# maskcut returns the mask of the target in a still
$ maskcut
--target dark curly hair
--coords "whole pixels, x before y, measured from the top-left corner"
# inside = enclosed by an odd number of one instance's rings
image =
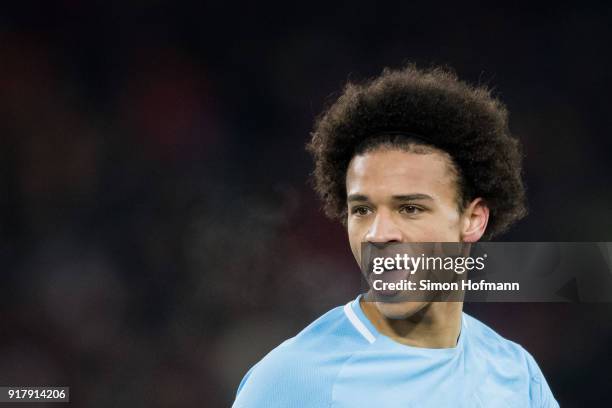
[[[507,108],[483,86],[476,87],[459,80],[454,72],[447,68],[418,69],[414,64],[399,70],[385,69],[380,76],[361,84],[349,82],[338,99],[317,118],[307,150],[314,156],[315,167],[313,177],[315,189],[323,201],[325,213],[332,218],[346,222],[346,174],[349,163],[355,155],[371,149],[379,139],[381,144],[398,144],[398,136],[380,137],[386,133],[391,135],[406,132],[407,143],[429,145],[449,154],[458,177],[459,196],[458,201],[460,210],[474,198],[483,197],[490,210],[489,224],[482,239],[490,239],[504,231],[527,213],[525,189],[521,179],[522,156],[520,142],[509,133]]]

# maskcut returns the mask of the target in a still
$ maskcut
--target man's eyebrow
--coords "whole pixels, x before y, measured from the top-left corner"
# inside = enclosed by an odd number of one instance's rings
[[[369,201],[368,197],[366,195],[360,194],[350,194],[347,198],[347,202],[352,202],[356,201],[360,202]]]
[[[406,201],[427,200],[433,200],[433,198],[427,194],[417,193],[412,194],[393,195],[392,199],[396,201]],[[350,194],[347,198],[347,202],[366,202],[370,200],[366,195],[360,194]]]
[[[396,201],[406,201],[425,200],[432,200],[434,199],[430,196],[426,194],[418,193],[414,193],[416,194],[412,194],[396,195],[392,196],[392,199]]]

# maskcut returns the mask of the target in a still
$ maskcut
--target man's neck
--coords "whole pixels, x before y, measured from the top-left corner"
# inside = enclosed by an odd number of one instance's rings
[[[361,299],[360,305],[365,315],[381,334],[385,335],[397,342],[415,347],[430,348],[455,348],[461,331],[461,324],[462,302],[435,302],[427,304],[409,317],[402,319],[389,319],[381,313],[374,302],[367,302]]]

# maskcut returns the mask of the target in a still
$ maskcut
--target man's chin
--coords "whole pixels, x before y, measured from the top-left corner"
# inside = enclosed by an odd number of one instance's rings
[[[396,319],[396,320],[408,318],[412,316],[416,313],[422,310],[429,302],[416,302],[412,301],[398,302],[380,302],[376,301],[375,304],[379,312],[384,316],[389,319]]]

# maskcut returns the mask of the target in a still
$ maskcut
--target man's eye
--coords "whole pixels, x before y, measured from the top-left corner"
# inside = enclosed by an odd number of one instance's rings
[[[370,210],[368,207],[365,207],[362,206],[358,207],[354,207],[351,211],[351,213],[360,216],[364,216],[369,214]]]
[[[424,210],[423,209],[417,206],[411,205],[405,205],[400,208],[400,213],[403,213],[411,215],[415,215],[420,213]]]

